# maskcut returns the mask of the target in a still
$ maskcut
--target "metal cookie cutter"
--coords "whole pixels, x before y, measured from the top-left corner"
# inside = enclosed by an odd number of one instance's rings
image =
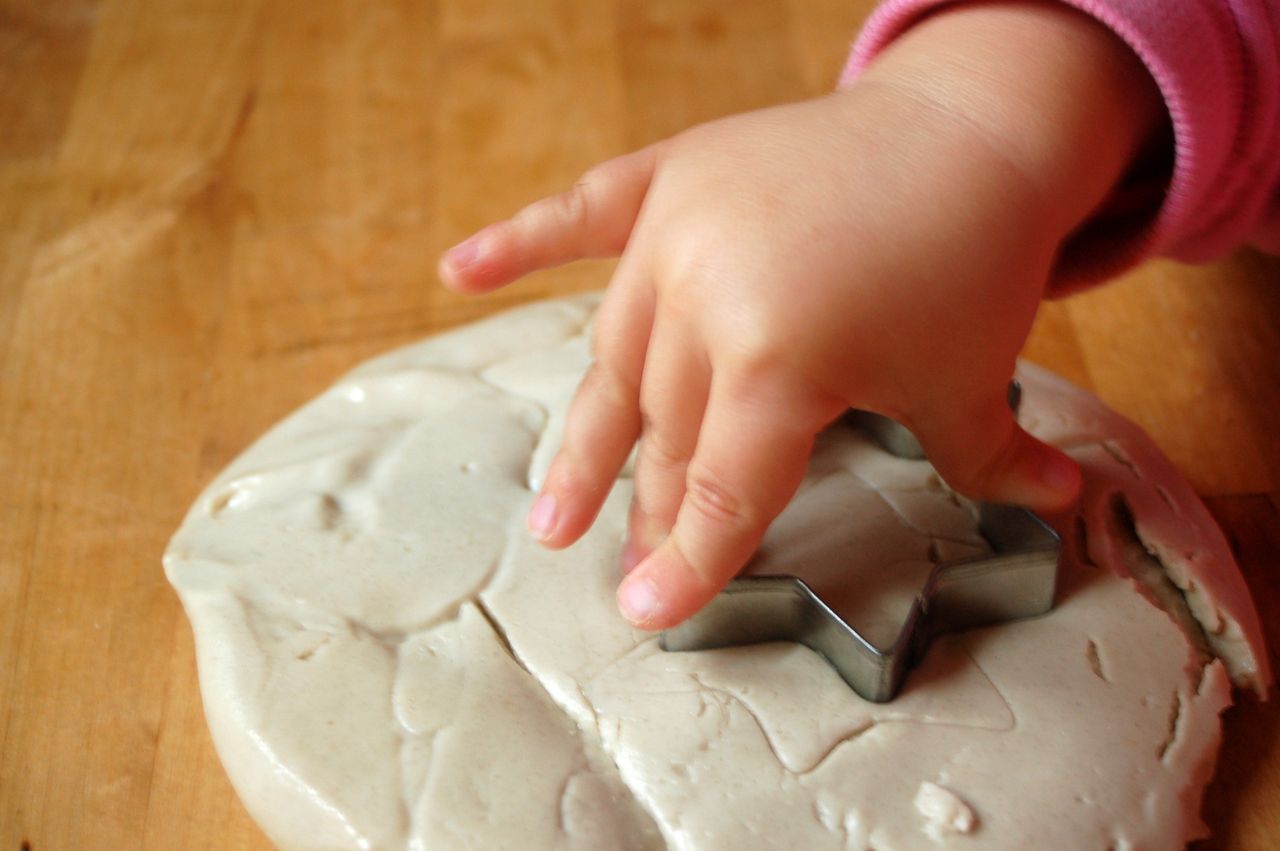
[[[993,548],[993,554],[941,563],[933,569],[913,603],[898,636],[888,649],[880,650],[825,604],[802,579],[794,576],[748,576],[735,579],[698,614],[660,635],[660,646],[667,651],[690,651],[777,641],[799,642],[821,655],[856,693],[871,702],[887,702],[897,694],[909,669],[922,658],[932,638],[939,634],[1039,615],[1053,608],[1061,543],[1058,535],[1033,512],[1014,506],[979,503],[978,528]],[[854,411],[854,419],[888,451],[900,457],[923,457],[918,443],[907,429],[882,416]],[[1011,386],[1011,404],[1016,407],[1016,384]]]

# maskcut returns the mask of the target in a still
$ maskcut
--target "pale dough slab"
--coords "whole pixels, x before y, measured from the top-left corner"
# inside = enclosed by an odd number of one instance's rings
[[[1198,499],[1142,433],[1073,386],[1025,365],[1023,421],[1038,434],[1067,448],[1086,466],[1088,486],[1081,514],[1061,524],[1068,548],[1058,607],[1047,617],[941,639],[893,704],[860,701],[812,652],[789,645],[670,655],[620,620],[612,603],[630,482],[622,479],[587,538],[564,553],[543,551],[523,533],[523,515],[558,440],[565,407],[588,360],[585,331],[597,301],[588,297],[526,307],[392,353],[360,367],[248,449],[199,498],[165,554],[166,569],[192,620],[207,716],[222,760],[248,809],[282,848],[877,848],[1177,848],[1202,830],[1196,810],[1219,740],[1218,714],[1230,701],[1231,682],[1259,689],[1269,680],[1256,614],[1223,538]],[[971,515],[923,463],[892,459],[850,431],[825,434],[800,494],[771,531],[753,570],[800,572],[862,629],[889,636],[932,561],[982,550]],[[1197,637],[1195,642],[1152,599],[1162,599]]]

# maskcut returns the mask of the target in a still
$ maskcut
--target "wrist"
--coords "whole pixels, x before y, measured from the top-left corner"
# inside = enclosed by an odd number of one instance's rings
[[[1164,126],[1164,106],[1157,87],[1138,57],[1110,30],[1086,15],[1060,3],[1013,0],[1006,2],[972,2],[949,6],[920,21],[882,53],[861,76],[854,88],[887,87],[895,96],[913,100],[934,120],[960,126],[968,140],[1007,165],[1006,171],[1039,200],[1036,204],[1059,239],[1076,228],[1102,205],[1138,155]]]

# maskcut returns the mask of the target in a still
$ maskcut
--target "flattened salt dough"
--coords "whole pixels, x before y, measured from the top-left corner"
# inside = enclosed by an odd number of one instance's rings
[[[1196,811],[1219,742],[1219,712],[1229,703],[1231,682],[1261,690],[1269,680],[1257,616],[1222,536],[1197,498],[1143,435],[1088,395],[1037,368],[1022,365],[1023,420],[1034,432],[1067,448],[1087,469],[1082,512],[1062,524],[1067,547],[1058,607],[1046,617],[940,639],[892,704],[866,704],[808,649],[785,644],[669,655],[618,617],[612,600],[631,482],[623,477],[586,539],[563,553],[542,550],[523,533],[531,493],[557,444],[566,404],[588,360],[585,332],[595,299],[536,304],[392,353],[356,369],[245,452],[197,500],[164,559],[193,625],[206,712],[221,759],[248,809],[282,848],[939,848],[1176,848],[1204,831]],[[834,429],[822,438],[803,488],[770,532],[752,570],[800,572],[860,628],[888,636],[933,562],[983,550],[969,506],[944,488],[927,464],[889,457],[855,433]]]

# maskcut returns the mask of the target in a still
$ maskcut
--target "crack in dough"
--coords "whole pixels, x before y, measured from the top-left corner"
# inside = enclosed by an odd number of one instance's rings
[[[1110,500],[1110,535],[1119,550],[1119,567],[1138,583],[1151,600],[1171,617],[1206,661],[1212,656],[1206,630],[1192,612],[1188,592],[1178,587],[1171,575],[1169,567],[1143,543],[1135,527],[1132,511],[1122,493],[1115,493]]]
[[[1090,637],[1087,646],[1086,653],[1091,669],[1098,678],[1105,682],[1110,682],[1110,679],[1106,672],[1102,659],[1101,653],[1097,642]]]
[[[581,730],[560,711],[504,644],[499,627],[477,606],[468,603],[457,620],[415,637],[406,647],[395,687],[395,704],[413,735],[431,739],[430,758],[409,767],[412,774],[423,778],[414,801],[411,840],[421,847],[501,847],[518,835],[532,847],[645,849],[661,844],[656,829]],[[519,717],[519,724],[509,724],[512,713]],[[525,759],[511,760],[512,753],[522,753]]]
[[[1183,713],[1185,708],[1181,691],[1174,690],[1170,704],[1167,738],[1160,743],[1157,749],[1157,756],[1163,764],[1178,737]]]

